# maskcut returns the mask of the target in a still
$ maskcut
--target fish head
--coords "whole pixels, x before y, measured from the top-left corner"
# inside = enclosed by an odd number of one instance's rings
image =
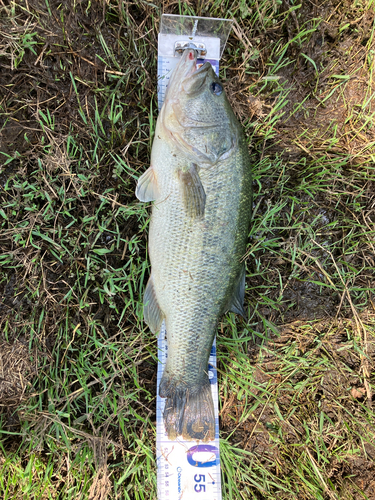
[[[230,156],[236,148],[241,131],[237,120],[228,101],[222,84],[213,69],[211,64],[207,62],[197,69],[197,54],[193,49],[185,50],[170,79],[161,115],[162,127],[169,133],[170,137],[185,153],[190,155],[192,160],[201,163],[214,164]]]

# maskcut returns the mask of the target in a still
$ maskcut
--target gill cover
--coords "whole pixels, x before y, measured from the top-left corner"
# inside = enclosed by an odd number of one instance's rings
[[[169,83],[165,100],[161,114],[162,126],[169,136],[195,163],[212,165],[229,157],[237,145],[239,133],[237,121],[230,106],[222,86],[210,63],[206,62],[197,71],[196,66],[196,53],[192,50],[186,50],[180,60]]]

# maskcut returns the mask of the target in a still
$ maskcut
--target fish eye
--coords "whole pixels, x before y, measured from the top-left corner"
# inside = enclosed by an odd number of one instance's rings
[[[210,85],[210,89],[213,94],[215,95],[219,95],[223,92],[223,88],[221,84],[217,82],[212,82]]]

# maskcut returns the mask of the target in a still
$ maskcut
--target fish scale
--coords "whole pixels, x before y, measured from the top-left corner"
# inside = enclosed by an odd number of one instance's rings
[[[200,383],[205,374],[209,353],[216,330],[217,320],[233,292],[232,282],[241,267],[240,261],[245,252],[245,245],[238,246],[235,235],[240,233],[242,240],[246,239],[248,223],[241,224],[240,218],[234,214],[240,213],[240,197],[237,191],[232,189],[233,183],[243,175],[243,163],[240,152],[229,165],[215,173],[214,177],[205,172],[201,176],[203,186],[207,194],[205,216],[203,220],[198,223],[187,218],[178,195],[171,196],[163,202],[163,208],[156,207],[153,213],[150,229],[150,255],[155,285],[160,307],[166,314],[166,327],[168,334],[169,356],[166,370],[174,374],[175,378],[194,387]],[[243,198],[242,203],[247,211],[250,204],[250,196]],[[171,192],[171,185],[166,182],[167,190]],[[228,211],[228,207],[232,207],[232,211]]]
[[[164,413],[164,421],[169,438],[173,439],[180,435],[185,439],[208,441],[214,438],[215,420],[208,374],[208,360],[219,317],[228,309],[242,310],[244,269],[242,259],[245,253],[251,213],[251,176],[248,151],[241,128],[230,107],[217,77],[208,62],[196,71],[196,53],[187,49],[171,76],[163,108],[157,122],[151,158],[151,167],[140,179],[137,189],[137,196],[145,201],[155,200],[152,212],[149,235],[149,250],[152,272],[145,296],[145,319],[155,332],[165,318],[168,346],[168,358],[159,389],[160,396],[167,398]],[[219,89],[218,96],[214,95],[213,89]]]

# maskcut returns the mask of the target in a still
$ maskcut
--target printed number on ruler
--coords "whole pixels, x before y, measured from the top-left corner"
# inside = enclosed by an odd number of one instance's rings
[[[219,453],[218,418],[218,398],[216,364],[216,347],[215,342],[211,350],[208,367],[216,418],[216,433],[215,440],[209,443],[197,443],[193,441],[185,441],[181,439],[174,441],[169,440],[166,434],[162,416],[165,404],[165,399],[158,396],[157,401],[157,456],[158,478],[158,500],[221,500],[220,461]],[[163,325],[158,342],[159,354],[158,375],[158,387],[168,354],[167,343],[165,337],[165,329]]]
[[[216,423],[215,440],[208,443],[199,443],[178,439],[174,441],[169,440],[164,428],[163,415],[165,404],[165,398],[161,398],[158,392],[157,397],[156,429],[157,433],[157,466],[158,500],[221,500],[221,486],[219,448],[218,397],[216,363],[216,347],[214,342],[210,355],[208,368],[213,399]],[[165,95],[171,72],[179,61],[179,57],[174,57],[172,49],[176,40],[187,37],[172,35],[159,35],[158,52],[158,106],[160,110],[164,101]],[[220,42],[219,38],[205,38],[201,40],[196,37],[197,41],[204,42],[207,49],[207,59],[200,59],[196,62],[198,67],[207,61],[211,63],[217,75],[219,74]],[[163,371],[168,354],[165,327],[164,322],[158,340],[159,357],[157,383],[159,387]]]

